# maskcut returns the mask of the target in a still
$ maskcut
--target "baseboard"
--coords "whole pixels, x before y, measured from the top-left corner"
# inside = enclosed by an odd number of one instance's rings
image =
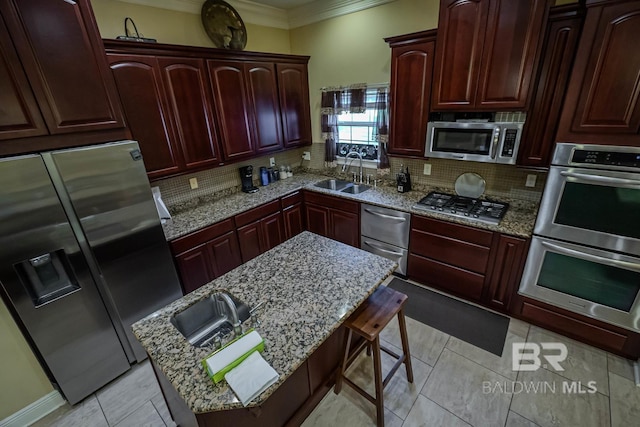
[[[58,391],[53,391],[6,418],[0,421],[0,427],[19,427],[28,426],[52,412],[66,403],[66,401]]]

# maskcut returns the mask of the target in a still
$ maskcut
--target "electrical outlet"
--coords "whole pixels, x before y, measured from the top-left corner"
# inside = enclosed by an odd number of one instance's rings
[[[304,151],[302,156],[303,160],[311,160],[310,153],[309,151]]]
[[[274,167],[276,162],[275,163],[275,159],[274,157],[270,157],[269,159],[269,163],[270,167]]]
[[[194,177],[189,179],[189,182],[191,189],[197,189],[198,187],[198,181],[196,177]]]
[[[425,163],[424,165],[423,174],[426,175],[431,175],[431,173],[432,165],[430,164]]]
[[[537,176],[533,174],[528,174],[526,180],[525,186],[528,187],[535,187],[537,178]]]

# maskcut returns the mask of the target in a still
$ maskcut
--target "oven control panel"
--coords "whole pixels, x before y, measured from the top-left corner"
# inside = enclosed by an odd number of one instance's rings
[[[588,164],[612,166],[620,166],[640,169],[640,153],[624,152],[598,151],[586,150],[574,150],[571,162],[575,164]]]

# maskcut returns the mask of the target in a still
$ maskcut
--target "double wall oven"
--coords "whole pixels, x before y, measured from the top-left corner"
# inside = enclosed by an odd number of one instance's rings
[[[628,329],[640,332],[640,148],[568,144],[557,144],[542,200],[519,292],[523,295]]]

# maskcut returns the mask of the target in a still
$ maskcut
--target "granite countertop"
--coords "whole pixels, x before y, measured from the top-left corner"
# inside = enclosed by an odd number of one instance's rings
[[[435,212],[412,209],[413,205],[431,191],[439,191],[453,194],[454,190],[449,188],[422,186],[417,190],[406,193],[398,193],[395,186],[381,185],[359,194],[350,194],[316,187],[312,184],[330,178],[324,175],[308,173],[302,173],[290,178],[260,188],[258,192],[251,194],[237,193],[203,203],[197,206],[174,215],[163,227],[167,240],[172,240],[225,219],[230,218],[244,211],[260,206],[297,190],[304,189],[361,202],[452,222],[526,238],[531,237],[536,218],[538,203],[506,198],[494,198],[499,201],[509,203],[509,208],[505,216],[497,226],[445,215]]]
[[[247,406],[257,406],[264,402],[340,325],[396,268],[397,264],[392,261],[309,232],[304,232],[133,324],[133,332],[154,361],[195,414],[243,407],[226,383],[213,384],[199,361],[211,352],[211,348],[197,348],[190,345],[170,322],[172,315],[219,290],[225,290],[252,307],[262,304],[255,313],[261,324],[255,327],[265,341],[264,359],[280,374],[280,379]]]

